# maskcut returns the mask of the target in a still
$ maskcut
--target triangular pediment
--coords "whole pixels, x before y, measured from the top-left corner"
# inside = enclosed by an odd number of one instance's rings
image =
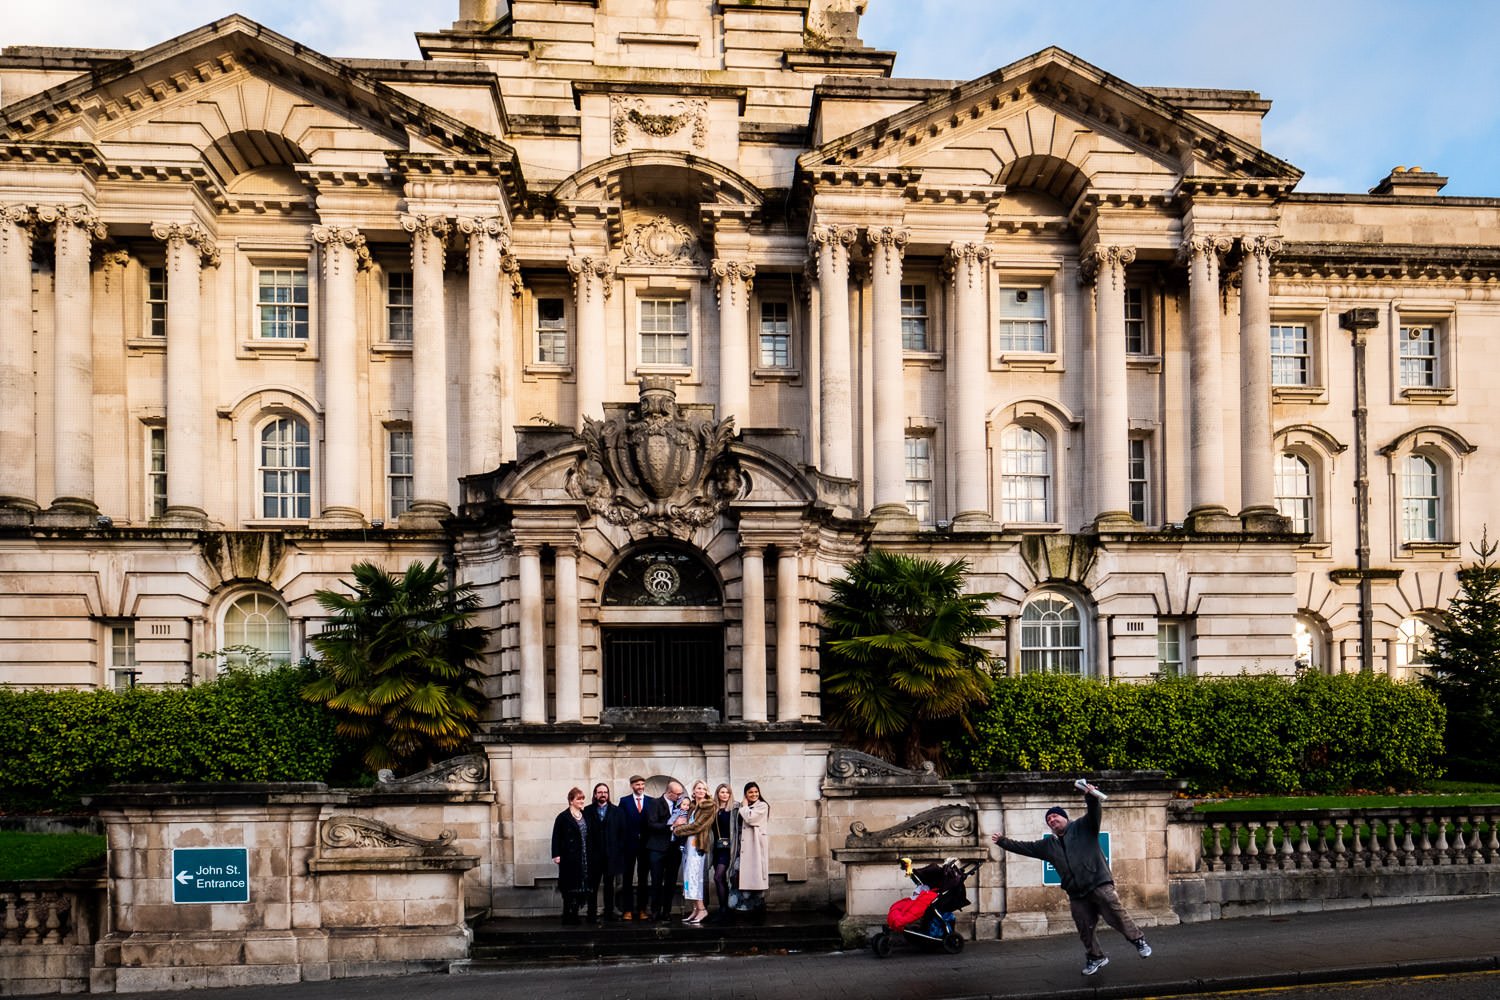
[[[1100,194],[1126,191],[1166,194],[1186,179],[1249,183],[1265,190],[1289,190],[1301,176],[1300,170],[1155,95],[1117,79],[1062,50],[1050,48],[822,145],[799,158],[799,169],[808,182],[877,176],[925,186],[978,189],[997,184],[1012,186],[1024,175],[1026,186],[1045,192],[1067,206],[1086,188]]]
[[[237,14],[179,36],[0,109],[0,137],[27,143],[88,143],[100,149],[106,159],[139,157],[172,160],[195,148],[212,167],[221,160],[226,169],[236,169],[236,154],[253,166],[258,153],[272,160],[284,143],[312,163],[383,163],[387,157],[410,154],[489,163],[519,185],[519,167],[514,150],[501,140],[386,85],[361,70],[315,52]]]

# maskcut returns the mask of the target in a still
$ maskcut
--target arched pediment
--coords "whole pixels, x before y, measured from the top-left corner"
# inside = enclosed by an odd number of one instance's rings
[[[1275,433],[1275,439],[1284,444],[1301,439],[1315,441],[1328,455],[1336,455],[1346,451],[1348,446],[1340,442],[1334,435],[1322,428],[1309,424],[1295,424],[1282,428]]]
[[[1379,453],[1388,456],[1421,446],[1426,441],[1434,441],[1455,455],[1466,456],[1477,450],[1477,446],[1473,444],[1455,430],[1437,425],[1423,425],[1404,432],[1388,444],[1378,449]]]
[[[570,175],[554,189],[552,196],[557,202],[588,201],[629,202],[644,194],[654,194],[664,187],[700,205],[717,204],[758,210],[765,198],[754,184],[734,171],[713,161],[688,154],[666,151],[635,151],[595,162]]]
[[[1025,397],[994,408],[987,415],[987,423],[992,426],[1001,427],[1014,423],[1029,424],[1044,424],[1059,432],[1078,429],[1082,422],[1073,412],[1060,402],[1040,397]]]

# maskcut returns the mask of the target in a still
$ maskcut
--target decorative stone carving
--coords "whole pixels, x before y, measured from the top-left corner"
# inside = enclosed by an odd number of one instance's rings
[[[851,227],[828,224],[816,226],[809,233],[809,251],[819,279],[830,279],[840,276],[847,277],[849,260],[848,251],[857,238],[857,230]],[[823,274],[824,265],[822,251],[826,248],[831,250],[828,262],[833,274]]]
[[[130,258],[129,251],[122,249],[113,249],[100,254],[100,269],[103,279],[106,293],[111,290],[115,274],[123,270],[128,265]]]
[[[446,239],[450,231],[450,226],[447,218],[419,215],[402,214],[399,218],[402,228],[409,233],[413,234],[412,249],[414,267],[423,264],[428,253],[435,253],[440,266],[443,260]]]
[[[883,257],[885,270],[888,275],[897,261],[903,257],[910,235],[909,230],[887,226],[885,227],[873,227],[867,231],[866,238],[872,252],[884,250]]]
[[[445,787],[453,785],[482,785],[487,779],[487,758],[482,755],[470,755],[443,761],[419,772],[400,778],[386,778],[383,770],[380,783],[376,785],[376,790],[408,790],[414,788]]]
[[[668,138],[687,128],[691,130],[689,140],[693,148],[702,149],[707,145],[708,103],[706,99],[685,99],[673,101],[666,112],[652,111],[641,97],[611,96],[612,143],[617,147],[627,143],[632,129],[646,136],[656,138]]]
[[[980,285],[984,267],[992,255],[991,249],[981,243],[968,242],[952,244],[945,258],[945,263],[955,283],[962,278],[970,289]]]
[[[580,281],[584,282],[585,298],[591,297],[595,283],[599,286],[606,300],[611,296],[613,289],[614,268],[607,258],[584,256],[570,256],[567,260],[567,267],[573,279],[573,287],[576,296]]]
[[[511,246],[511,229],[502,217],[460,217],[454,220],[459,231],[470,237],[477,235],[493,238],[499,243],[503,252]]]
[[[724,296],[728,293],[730,305],[743,305],[743,296],[747,296],[753,287],[753,282],[756,272],[756,266],[751,263],[721,259],[715,259],[712,264],[712,272],[715,277],[715,288],[716,298],[721,306],[724,302]]]
[[[366,270],[372,265],[371,257],[366,244],[366,238],[355,228],[321,225],[312,225],[311,234],[314,241],[324,247],[339,245],[346,247],[353,253],[357,270]],[[325,278],[330,276],[330,270],[335,264],[335,258],[333,254],[325,252],[322,256],[322,265]],[[153,235],[157,230],[153,226]]]
[[[966,805],[947,805],[929,809],[903,822],[879,831],[869,831],[862,822],[852,823],[844,846],[851,848],[886,847],[913,848],[960,848],[976,846],[979,842],[976,810]]]
[[[692,230],[665,217],[658,217],[648,222],[639,224],[632,228],[623,243],[624,263],[659,266],[681,266],[700,267],[704,265],[704,256],[696,234]]]
[[[37,220],[43,224],[70,225],[79,228],[95,240],[101,240],[107,237],[107,228],[87,206],[76,205],[72,206],[39,206],[35,213]]]
[[[637,535],[688,537],[695,529],[707,523],[744,490],[744,479],[739,464],[727,449],[734,432],[732,417],[720,421],[682,416],[677,406],[674,379],[649,376],[641,378],[639,405],[601,421],[586,417],[580,437],[585,449],[568,475],[568,494],[584,502],[590,511],[611,523],[628,527]]]
[[[513,298],[519,299],[522,295],[523,289],[519,260],[514,255],[507,253],[502,253],[500,260],[500,269],[502,280],[508,284]]]
[[[1136,251],[1133,247],[1110,245],[1096,245],[1080,260],[1080,280],[1086,284],[1092,284],[1103,274],[1114,284],[1123,284],[1124,270],[1135,259]]]
[[[332,849],[369,849],[414,848],[425,854],[453,854],[458,852],[452,844],[456,837],[455,830],[444,829],[436,839],[421,838],[374,819],[349,815],[335,815],[324,820],[320,829],[321,846]]]
[[[1189,264],[1194,254],[1209,254],[1215,265],[1232,246],[1232,242],[1228,237],[1218,236],[1195,236],[1182,242],[1177,252],[1176,261],[1179,266]]]
[[[1282,240],[1274,236],[1256,235],[1241,238],[1241,243],[1245,265],[1254,264],[1262,280],[1269,280],[1271,259],[1282,252],[1283,246]]]
[[[923,762],[921,769],[908,769],[899,767],[879,757],[846,748],[836,748],[830,753],[826,773],[829,779],[844,781],[858,781],[862,779],[880,779],[899,778],[914,781],[936,781],[936,775],[933,762]]]

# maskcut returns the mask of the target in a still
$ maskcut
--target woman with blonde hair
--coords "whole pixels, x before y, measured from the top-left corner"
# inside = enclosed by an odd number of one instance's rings
[[[725,782],[716,787],[714,794],[715,813],[716,817],[713,829],[712,852],[709,861],[717,896],[718,908],[716,913],[704,922],[717,924],[728,921],[732,915],[730,900],[730,874],[737,858],[740,833],[740,820],[731,787]]]
[[[693,904],[693,911],[684,919],[684,923],[695,926],[700,925],[709,912],[704,904],[705,889],[705,848],[712,842],[708,840],[717,815],[717,806],[710,797],[706,782],[699,780],[693,784],[691,792],[692,805],[673,830],[676,836],[683,838],[683,887],[684,900]]]

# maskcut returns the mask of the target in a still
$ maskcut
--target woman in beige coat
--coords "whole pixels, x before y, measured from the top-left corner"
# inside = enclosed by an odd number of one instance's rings
[[[738,889],[755,899],[750,912],[764,916],[764,894],[769,884],[769,858],[768,835],[769,805],[762,799],[758,784],[752,781],[744,785],[744,800],[739,809],[741,831],[738,860]]]

